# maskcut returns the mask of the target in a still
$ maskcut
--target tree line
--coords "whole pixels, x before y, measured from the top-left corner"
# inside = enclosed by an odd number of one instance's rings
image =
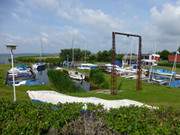
[[[176,52],[171,52],[167,50],[164,50],[157,53],[160,55],[161,60],[168,60],[168,55],[172,54],[176,54]],[[180,47],[176,50],[180,52]]]
[[[87,50],[82,50],[78,48],[73,48],[75,49],[70,48],[72,49],[62,49],[59,55],[62,60],[65,61],[65,60],[68,61],[72,61],[73,57],[74,59],[74,61],[79,61],[94,62],[111,62],[112,58],[112,50],[110,50],[98,51],[97,53],[93,53]],[[116,59],[118,60],[122,60],[123,54],[116,54]]]

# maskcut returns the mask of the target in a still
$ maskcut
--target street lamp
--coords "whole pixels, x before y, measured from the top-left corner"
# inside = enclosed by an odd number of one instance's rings
[[[8,44],[6,45],[7,49],[11,50],[10,51],[11,58],[12,72],[13,85],[13,89],[14,103],[16,100],[16,95],[15,82],[14,68],[13,52],[13,50],[17,49],[16,48],[16,45],[10,44]]]

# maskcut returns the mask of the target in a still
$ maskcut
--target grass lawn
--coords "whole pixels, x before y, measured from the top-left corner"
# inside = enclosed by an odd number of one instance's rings
[[[164,106],[172,106],[176,108],[180,108],[180,88],[171,88],[163,86],[152,84],[150,84],[143,82],[143,90],[139,91],[135,91],[136,85],[136,84],[135,80],[130,80],[119,78],[118,77],[118,81],[121,81],[122,83],[121,89],[119,90],[117,95],[113,96],[109,94],[99,93],[96,91],[85,92],[73,93],[67,93],[70,95],[83,97],[85,96],[89,97],[90,96],[98,97],[106,99],[130,99],[138,101],[149,104],[149,105]],[[0,98],[12,99],[13,94],[12,91],[12,87],[6,86],[2,83],[3,80],[5,76],[6,72],[9,67],[8,65],[0,65],[0,70],[2,78],[0,84],[1,85],[0,90]],[[53,90],[53,88],[48,85],[44,85],[46,86],[36,86],[26,87],[28,86],[17,87],[17,100],[29,100],[29,99],[26,93],[27,90]],[[110,76],[108,75],[105,77],[109,80],[110,80]]]
[[[104,94],[96,92],[98,91],[93,91],[85,93],[70,93],[70,95],[79,96],[94,96],[106,99],[130,99],[146,103],[151,105],[166,106],[172,106],[176,108],[179,108],[180,106],[180,89],[176,88],[176,89],[158,85],[145,83],[144,81],[143,86],[143,90],[139,91],[137,91],[135,90],[136,86],[136,82],[134,80],[120,79],[119,77],[119,81],[123,81],[122,84],[121,90],[118,90],[118,94],[114,96],[115,95]]]

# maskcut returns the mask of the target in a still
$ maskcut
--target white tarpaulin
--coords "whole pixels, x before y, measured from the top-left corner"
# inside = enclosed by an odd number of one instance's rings
[[[39,101],[49,103],[55,104],[60,103],[71,103],[75,102],[80,103],[92,103],[96,105],[100,104],[104,106],[105,109],[115,108],[133,106],[137,106],[139,107],[144,106],[149,108],[153,108],[154,107],[150,106],[144,104],[140,102],[135,101],[126,99],[120,100],[106,100],[94,97],[78,97],[70,96],[53,91],[27,91],[28,94],[31,100]]]

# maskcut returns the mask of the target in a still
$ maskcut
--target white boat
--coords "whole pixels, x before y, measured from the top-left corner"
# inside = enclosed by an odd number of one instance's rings
[[[7,72],[10,74],[12,74],[14,70],[14,75],[15,74],[24,73],[27,73],[31,70],[29,69],[20,69],[16,67],[12,68]]]
[[[11,75],[13,75],[13,70],[15,75],[16,73],[16,76],[19,72],[19,70],[18,69],[14,67],[15,68],[10,68],[12,69],[8,70],[8,74]]]
[[[56,67],[55,70],[61,70],[62,72],[63,68],[59,67]]]
[[[85,63],[83,64],[79,64],[81,65],[76,68],[83,70],[87,70],[96,69],[97,67],[97,65],[89,63]]]
[[[153,69],[149,71],[152,72],[154,74],[156,74],[164,76],[175,76],[176,74],[176,72],[168,70],[162,69]]]
[[[84,80],[85,79],[85,75],[79,72],[75,71],[69,71],[68,73],[70,78],[77,80]]]
[[[113,65],[111,64],[105,64],[105,66],[106,70],[105,68],[106,72],[107,72],[111,73],[112,71]],[[115,67],[114,66],[115,70],[116,70],[120,68],[118,65],[114,65]]]
[[[152,78],[152,81],[161,85],[168,83],[168,81],[166,81],[159,79]]]
[[[42,71],[46,69],[46,64],[44,63],[36,63],[32,65],[33,70],[38,71]]]
[[[22,86],[26,84],[26,80],[22,80],[24,81],[17,82],[16,81],[15,86]]]
[[[127,78],[125,79],[137,79],[137,75],[128,75],[123,77]],[[143,73],[141,76],[141,80],[145,80],[146,78],[146,77]]]

